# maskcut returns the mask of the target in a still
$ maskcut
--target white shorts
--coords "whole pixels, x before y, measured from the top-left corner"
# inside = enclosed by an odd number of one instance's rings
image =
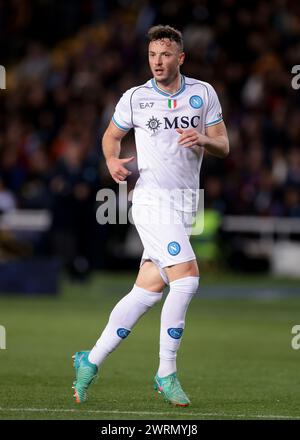
[[[165,283],[168,284],[168,278],[163,268],[196,259],[194,252],[189,239],[191,232],[192,225],[195,214],[153,206],[132,204],[132,217],[143,245],[144,249],[141,260],[140,267],[146,260],[150,260],[156,264]]]

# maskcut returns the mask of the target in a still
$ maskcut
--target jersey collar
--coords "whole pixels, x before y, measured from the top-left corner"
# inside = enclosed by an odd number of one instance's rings
[[[158,86],[155,79],[153,77],[151,81],[153,87],[155,90],[156,91],[162,95],[165,96],[173,98],[177,96],[182,93],[185,89],[185,79],[184,75],[181,75],[181,85],[178,91],[177,91],[173,94],[167,92],[158,87]]]

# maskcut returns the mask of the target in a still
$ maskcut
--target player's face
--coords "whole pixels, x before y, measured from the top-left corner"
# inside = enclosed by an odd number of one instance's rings
[[[167,84],[172,81],[178,75],[180,67],[183,63],[184,59],[184,53],[180,49],[176,42],[172,41],[168,39],[163,39],[159,40],[153,41],[149,43],[149,62],[150,68],[155,79],[158,83]]]

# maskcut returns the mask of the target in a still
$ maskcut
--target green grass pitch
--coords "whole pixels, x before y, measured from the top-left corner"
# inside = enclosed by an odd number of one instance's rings
[[[178,354],[178,367],[179,379],[193,404],[187,408],[176,408],[169,405],[153,390],[152,383],[158,364],[159,321],[161,305],[158,305],[140,320],[130,336],[102,365],[97,383],[90,388],[88,401],[79,407],[74,401],[71,388],[74,375],[71,356],[75,351],[91,348],[105,324],[113,306],[130,288],[134,279],[133,275],[104,274],[95,276],[88,284],[73,284],[64,280],[61,295],[57,298],[27,298],[20,296],[0,296],[0,324],[5,326],[7,334],[7,350],[0,350],[0,419],[143,419],[162,420],[300,418],[300,381],[299,377],[300,350],[292,350],[291,343],[293,326],[300,323],[300,297],[240,299],[198,297],[194,299],[188,312],[186,325],[181,347]],[[225,277],[217,279],[219,287],[226,283],[227,289],[234,281]],[[215,284],[213,280],[204,279],[202,285],[213,289]],[[252,285],[253,289],[269,283],[258,279]],[[281,283],[269,284],[269,290]],[[244,285],[249,286],[250,280],[245,280]]]

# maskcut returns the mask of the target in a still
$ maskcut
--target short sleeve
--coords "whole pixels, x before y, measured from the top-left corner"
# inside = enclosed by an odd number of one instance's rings
[[[222,109],[217,95],[213,87],[209,84],[207,84],[208,88],[208,108],[206,116],[205,127],[210,126],[218,123],[222,121],[223,119],[222,113]]]
[[[116,106],[114,114],[112,118],[112,120],[117,127],[122,130],[126,131],[130,130],[133,126],[132,121],[132,113],[130,99],[132,94],[132,90],[128,90],[128,91],[124,93],[119,101]]]

